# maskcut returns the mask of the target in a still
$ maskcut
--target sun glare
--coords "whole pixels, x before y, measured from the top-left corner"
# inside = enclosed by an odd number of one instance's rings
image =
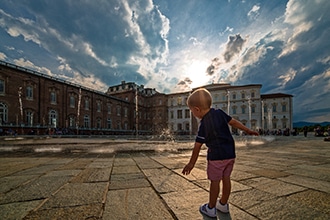
[[[207,82],[209,79],[209,77],[207,77],[206,70],[210,63],[205,61],[195,60],[187,67],[186,73],[186,77],[188,77],[192,82],[190,86],[193,88],[207,84]]]

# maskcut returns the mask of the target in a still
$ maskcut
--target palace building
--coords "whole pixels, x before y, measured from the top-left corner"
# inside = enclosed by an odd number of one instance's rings
[[[174,134],[193,134],[197,131],[198,121],[191,114],[186,104],[186,99],[192,91],[177,93],[166,94],[158,92],[154,89],[146,88],[133,82],[122,81],[120,85],[110,86],[106,92],[99,91],[53,77],[2,61],[0,61],[0,131],[15,132],[19,134],[86,134],[90,135],[115,134],[146,134],[151,135],[160,134],[166,130]],[[249,127],[255,130],[265,130],[292,129],[293,122],[292,108],[292,95],[284,94],[260,94],[261,84],[236,86],[228,84],[211,84],[202,86],[209,90],[212,95],[214,108],[220,108]]]

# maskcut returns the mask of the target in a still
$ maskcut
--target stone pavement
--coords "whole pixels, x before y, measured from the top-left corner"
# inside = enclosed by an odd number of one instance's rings
[[[204,149],[191,175],[185,176],[180,173],[182,169],[189,159],[191,151],[186,149],[192,147],[192,141],[186,145],[179,143],[170,143],[179,146],[172,151],[162,150],[153,151],[149,149],[136,151],[130,150],[142,143],[131,141],[122,141],[130,146],[129,150],[105,151],[112,148],[112,144],[107,141],[84,140],[60,139],[56,138],[37,142],[25,141],[8,141],[0,140],[0,219],[102,219],[106,220],[157,219],[178,219],[182,220],[201,219],[209,219],[198,212],[199,204],[207,202],[209,183],[205,175],[206,162],[205,157],[206,153]],[[275,141],[260,145],[237,146],[237,158],[232,177],[232,193],[230,199],[230,214],[218,213],[218,219],[224,220],[229,219],[330,219],[330,142],[325,142],[322,138],[295,136],[297,137],[277,137]],[[85,151],[98,145],[100,150]],[[58,146],[68,146],[59,150]]]

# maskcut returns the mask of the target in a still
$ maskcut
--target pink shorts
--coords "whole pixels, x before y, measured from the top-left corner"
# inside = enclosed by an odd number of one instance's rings
[[[234,165],[235,159],[229,159],[225,160],[213,160],[215,161],[208,160],[207,167],[207,175],[209,180],[218,181],[218,180],[222,180],[223,177],[230,177]]]

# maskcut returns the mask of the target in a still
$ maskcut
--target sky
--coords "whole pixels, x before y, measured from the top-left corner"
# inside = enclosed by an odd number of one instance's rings
[[[229,83],[233,85],[262,84],[261,94],[282,93],[293,95],[294,122],[302,121],[317,122],[330,121],[330,0],[138,0],[2,0],[0,6],[0,60],[11,63],[104,92],[111,86],[118,85],[123,81],[136,83],[163,93],[181,92],[212,83]]]

